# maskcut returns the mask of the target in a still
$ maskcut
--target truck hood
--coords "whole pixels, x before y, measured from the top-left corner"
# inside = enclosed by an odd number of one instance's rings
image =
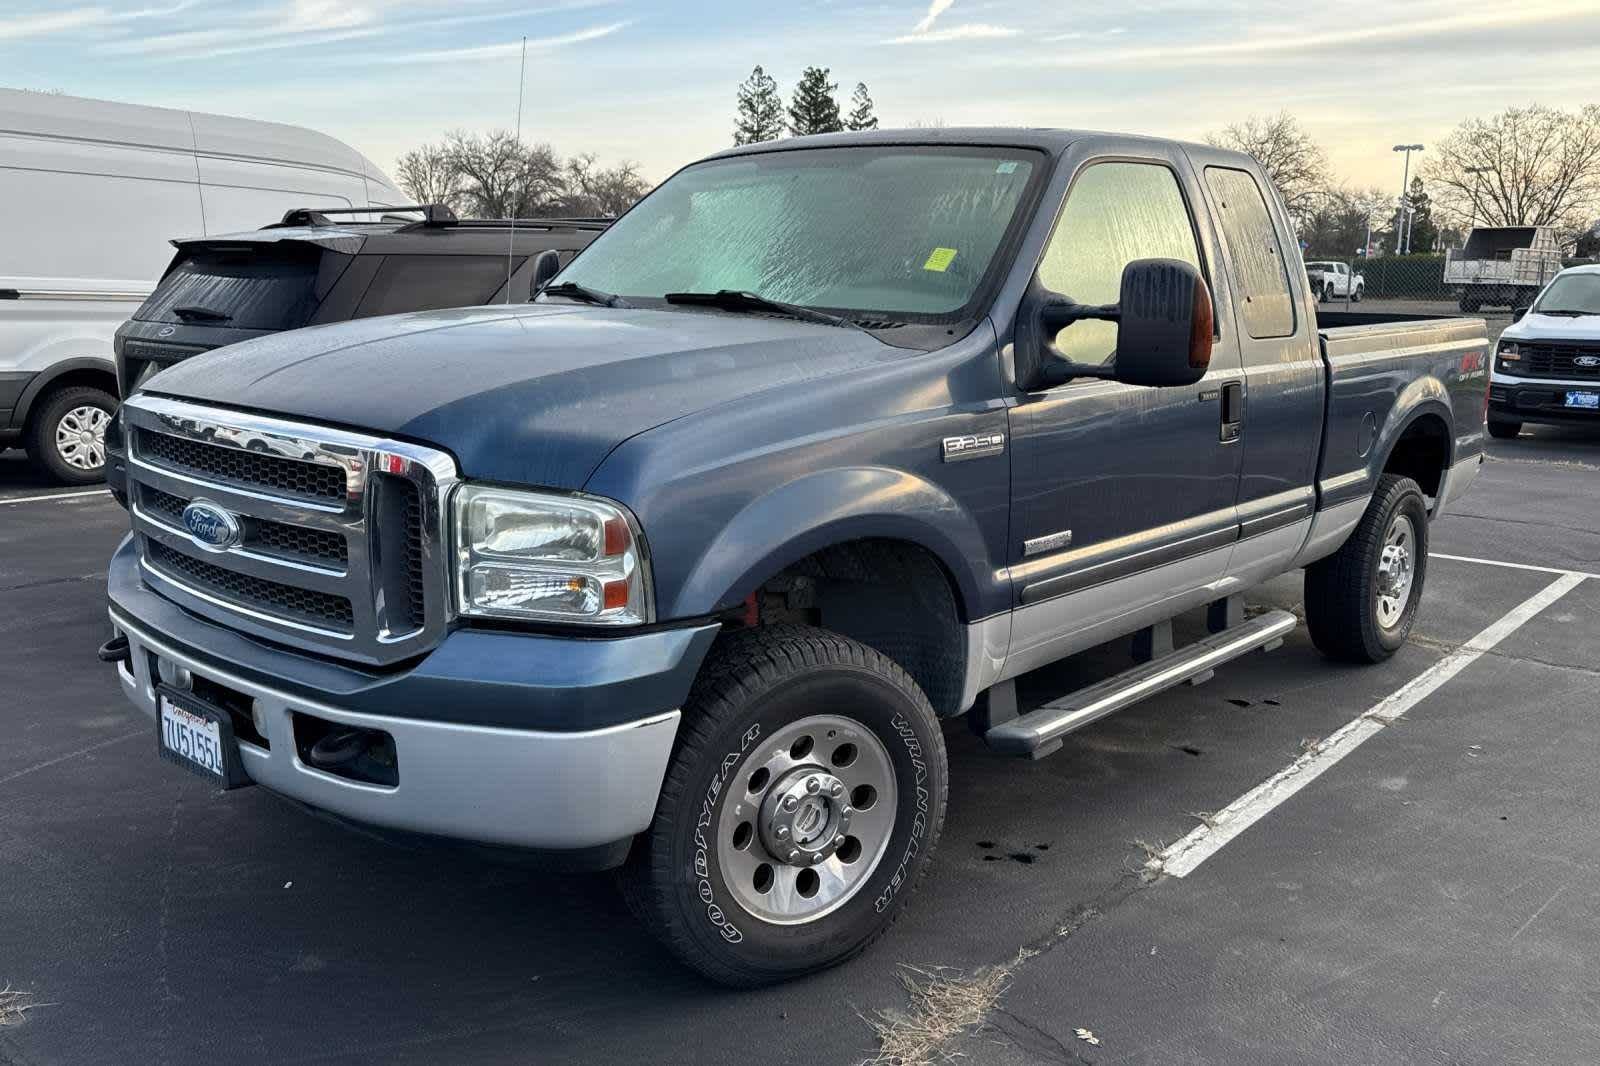
[[[146,383],[150,392],[390,435],[450,450],[467,477],[570,489],[580,488],[615,445],[655,426],[761,390],[796,383],[911,354],[860,331],[787,319],[702,311],[595,308],[554,304],[444,310],[374,318],[292,331],[234,344],[178,364]]]
[[[1521,320],[1506,328],[1501,335],[1503,340],[1526,341],[1553,340],[1582,341],[1600,341],[1600,314],[1579,317],[1542,315],[1530,312]]]

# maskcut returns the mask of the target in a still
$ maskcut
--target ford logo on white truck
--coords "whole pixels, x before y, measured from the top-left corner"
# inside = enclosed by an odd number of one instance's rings
[[[182,522],[191,537],[199,546],[212,551],[223,551],[239,543],[241,538],[241,527],[235,516],[213,503],[199,498],[190,502],[182,511]]]

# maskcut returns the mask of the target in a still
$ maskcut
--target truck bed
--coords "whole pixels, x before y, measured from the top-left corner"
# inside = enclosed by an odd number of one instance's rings
[[[1477,455],[1482,449],[1484,396],[1487,385],[1489,342],[1486,323],[1482,318],[1354,312],[1318,313],[1318,330],[1326,378],[1326,412],[1318,489],[1323,508],[1370,493],[1375,475],[1396,436],[1407,428],[1389,417],[1404,391],[1412,399],[1426,400],[1421,410],[1439,415],[1440,442],[1450,466]],[[1438,486],[1423,486],[1431,494]]]

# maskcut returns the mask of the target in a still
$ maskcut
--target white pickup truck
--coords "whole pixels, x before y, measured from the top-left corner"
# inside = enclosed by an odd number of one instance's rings
[[[1351,301],[1358,302],[1364,297],[1364,276],[1359,273],[1352,273],[1347,263],[1334,261],[1313,261],[1305,264],[1311,289],[1320,302],[1328,302],[1334,299],[1348,297]]]

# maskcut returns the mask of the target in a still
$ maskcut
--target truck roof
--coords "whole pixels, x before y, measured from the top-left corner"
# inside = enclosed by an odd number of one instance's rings
[[[1130,141],[1197,149],[1214,158],[1219,155],[1233,157],[1242,162],[1254,162],[1248,155],[1212,146],[1157,137],[1078,129],[993,126],[884,129],[805,136],[732,147],[707,158],[719,158],[767,152],[843,146],[855,144],[954,145],[994,146],[1033,148],[1056,155],[1078,141],[1102,139],[1124,144]]]

